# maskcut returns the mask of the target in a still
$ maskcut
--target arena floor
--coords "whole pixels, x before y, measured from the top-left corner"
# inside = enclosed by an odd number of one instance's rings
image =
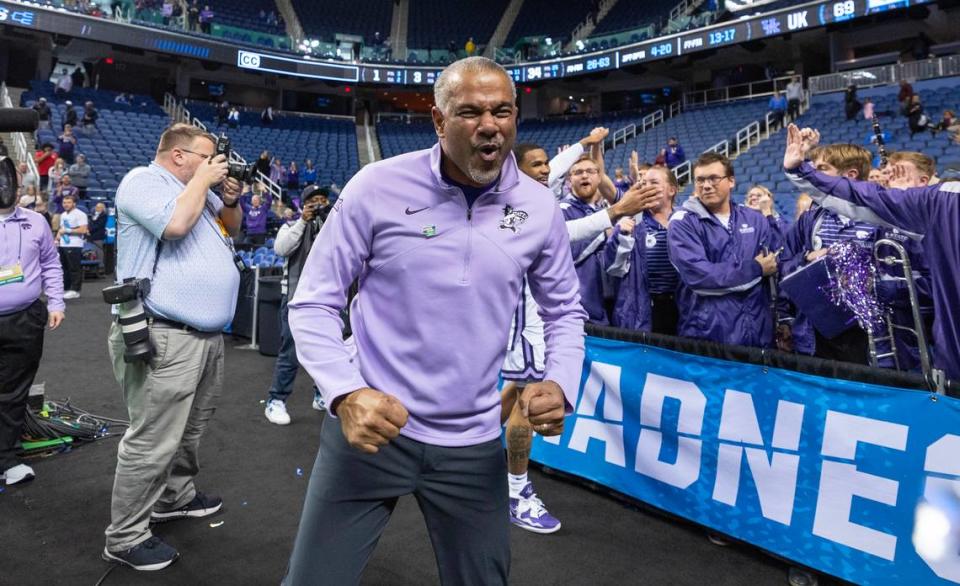
[[[265,421],[262,404],[271,376],[273,359],[235,348],[247,341],[227,338],[225,390],[218,411],[202,443],[202,470],[197,482],[201,490],[223,496],[225,509],[213,518],[172,522],[158,527],[155,531],[180,551],[181,559],[167,570],[142,574],[119,566],[103,579],[102,584],[253,585],[278,584],[284,575],[318,441],[323,415],[310,409],[309,381],[301,375],[289,405],[293,423],[282,428]],[[536,488],[550,509],[564,524],[556,535],[541,536],[512,528],[513,561],[511,579],[512,584],[559,584],[786,585],[786,564],[745,545],[714,547],[699,527],[649,511],[641,511],[575,483],[532,471]],[[0,494],[0,582],[7,586],[95,585],[111,567],[100,559],[109,506],[118,439],[110,438],[41,460],[32,460],[38,478],[28,485],[8,487]],[[48,398],[67,399],[87,411],[113,417],[126,417],[119,389],[112,377],[106,351],[109,308],[98,299],[102,283],[89,282],[79,300],[70,302],[62,329],[47,335],[43,363],[36,381],[45,381]],[[419,585],[439,583],[434,559],[422,518],[412,498],[402,499],[365,573],[364,585]]]

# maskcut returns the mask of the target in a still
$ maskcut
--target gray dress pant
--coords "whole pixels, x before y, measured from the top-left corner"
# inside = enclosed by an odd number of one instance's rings
[[[115,376],[122,388],[131,424],[120,441],[111,505],[111,523],[106,530],[106,546],[109,551],[123,551],[149,539],[152,535],[149,528],[150,514],[155,506],[163,510],[172,510],[188,504],[196,494],[193,478],[199,471],[198,451],[200,439],[214,411],[222,389],[224,346],[221,332],[190,332],[160,323],[151,324],[151,339],[157,354],[148,362],[124,363],[124,344],[119,325],[115,322],[111,327],[108,345]]]
[[[480,585],[491,586],[507,584],[510,562],[509,521],[509,503],[505,456],[500,438],[469,447],[442,447],[426,444],[401,436],[373,455],[364,454],[350,446],[343,435],[339,420],[328,416],[324,420],[319,451],[311,476],[299,529],[284,586],[357,584],[400,496],[413,494],[423,514],[437,560],[441,582],[448,585]],[[409,562],[397,559],[397,565]]]

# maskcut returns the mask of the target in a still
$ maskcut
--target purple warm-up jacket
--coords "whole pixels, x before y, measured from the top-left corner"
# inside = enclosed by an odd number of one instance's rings
[[[852,218],[880,222],[920,236],[925,259],[930,269],[930,283],[935,311],[933,361],[935,366],[944,370],[948,378],[960,380],[960,249],[960,182],[948,182],[930,186],[905,189],[886,189],[873,183],[826,175],[817,171],[807,161],[796,169],[787,171],[787,176],[795,183],[799,182],[808,184],[814,189],[810,193],[812,198],[825,207]]]
[[[769,222],[760,212],[732,203],[728,229],[696,199],[690,197],[670,219],[668,235],[670,261],[677,269],[681,282],[677,303],[680,316],[677,333],[682,336],[709,340],[722,343],[759,347],[771,347],[773,339],[772,312],[760,265],[754,258],[763,251],[771,251],[776,239],[772,233]]]
[[[290,306],[289,320],[301,363],[316,382],[329,406],[339,397],[366,386],[396,396],[411,414],[401,434],[421,442],[444,446],[470,446],[497,438],[501,434],[498,380],[513,316],[526,275],[541,312],[547,341],[545,379],[555,381],[564,391],[568,413],[576,402],[584,354],[584,321],[564,218],[550,190],[520,173],[512,154],[506,159],[498,182],[469,208],[462,190],[445,182],[440,174],[441,150],[440,145],[367,165],[348,182],[314,243]],[[347,289],[359,277],[359,292],[351,305],[352,340],[343,342],[340,312],[345,306]]]

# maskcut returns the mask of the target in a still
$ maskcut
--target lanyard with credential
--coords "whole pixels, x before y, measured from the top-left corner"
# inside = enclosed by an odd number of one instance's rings
[[[24,277],[22,269],[22,240],[23,230],[20,225],[7,221],[4,226],[4,232],[6,233],[6,226],[16,226],[18,235],[18,253],[16,263],[10,266],[6,266],[0,265],[0,286],[24,281]]]
[[[210,220],[205,214],[201,214],[205,221],[217,232],[218,236],[231,253],[235,266],[241,274],[248,270],[246,265],[237,253],[233,243],[233,239],[229,235],[229,233],[219,216],[214,213],[205,203],[205,211],[209,211],[216,218],[215,222]]]

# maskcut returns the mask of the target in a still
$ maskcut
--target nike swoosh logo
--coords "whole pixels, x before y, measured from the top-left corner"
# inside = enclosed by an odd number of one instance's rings
[[[405,214],[408,215],[413,215],[428,209],[431,207],[429,206],[415,210],[411,210],[410,207],[406,207]]]

